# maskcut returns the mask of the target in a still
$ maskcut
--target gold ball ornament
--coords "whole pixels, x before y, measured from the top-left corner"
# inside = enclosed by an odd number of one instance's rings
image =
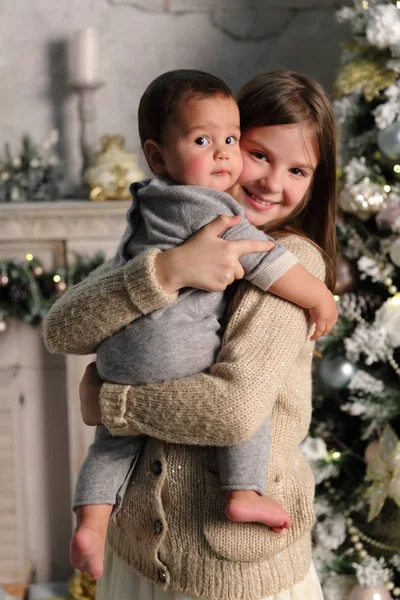
[[[385,207],[387,198],[387,194],[380,185],[371,182],[368,177],[363,180],[363,181],[348,188],[343,188],[339,196],[339,203],[340,207],[344,212],[354,214],[362,220],[366,221]]]
[[[391,595],[384,585],[366,586],[362,586],[358,585],[353,587],[350,593],[349,600],[391,600]]]

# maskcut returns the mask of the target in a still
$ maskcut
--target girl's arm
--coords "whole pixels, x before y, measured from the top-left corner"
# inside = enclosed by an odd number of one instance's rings
[[[235,279],[243,278],[244,272],[238,259],[243,254],[265,251],[268,242],[257,240],[226,241],[219,238],[219,234],[240,221],[240,217],[222,216],[213,221],[180,247],[163,252],[153,248],[130,261],[123,267],[114,270],[111,262],[103,265],[82,282],[71,288],[53,305],[44,322],[44,341],[49,351],[55,353],[88,354],[94,352],[100,343],[139,317],[164,307],[176,301],[178,297],[176,292],[183,287],[195,287],[209,291],[222,291]]]
[[[64,293],[51,308],[44,322],[44,340],[48,350],[53,353],[87,354],[95,352],[98,345],[105,339],[142,315],[164,307],[177,300],[177,294],[166,292],[156,277],[154,263],[159,250],[153,248],[132,260],[123,267],[114,270],[111,261],[100,267],[87,278]]]
[[[222,346],[216,363],[207,374],[203,373],[179,380],[133,387],[107,383],[103,384],[100,396],[102,421],[113,435],[129,435],[141,433],[172,443],[223,446],[233,445],[250,437],[271,413],[280,388],[293,368],[299,353],[306,342],[309,327],[304,310],[275,296],[244,286],[239,291],[240,299],[226,330]],[[286,247],[296,254],[307,270],[322,279],[324,275],[324,266],[320,253],[308,242],[293,235],[285,240]]]

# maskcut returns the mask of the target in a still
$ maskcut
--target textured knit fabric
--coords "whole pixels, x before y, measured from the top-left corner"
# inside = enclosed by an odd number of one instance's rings
[[[115,435],[150,435],[136,466],[133,485],[128,488],[122,508],[110,524],[108,540],[115,553],[144,577],[162,588],[212,600],[248,600],[261,598],[291,588],[306,576],[311,564],[311,529],[314,519],[313,506],[314,484],[312,473],[300,449],[300,444],[307,434],[311,415],[311,367],[313,344],[309,342],[310,329],[305,312],[294,305],[242,282],[229,309],[230,317],[216,363],[209,372],[170,382],[132,387],[106,383],[102,387],[100,400],[104,425]],[[64,295],[53,307],[45,324],[45,342],[54,352],[92,352],[101,341],[132,320],[138,312],[147,313],[173,301],[173,295],[163,294],[154,274],[154,251],[132,260],[119,274],[107,274],[107,267]],[[292,517],[293,526],[278,536],[260,524],[241,524],[228,521],[224,514],[225,498],[220,488],[215,447],[233,445],[250,438],[269,415],[272,427],[267,493],[278,500]],[[311,273],[323,279],[324,267],[322,257],[312,244],[296,236],[288,236],[282,241]],[[123,297],[118,321],[111,326],[117,303],[116,289]]]
[[[112,550],[108,544],[105,551],[104,575],[97,584],[96,600],[194,600],[185,594],[173,592],[166,592],[151,582],[141,577],[129,568]],[[267,597],[262,598],[262,600],[323,600],[322,590],[313,563],[304,579],[289,589]]]
[[[177,302],[134,321],[102,343],[97,350],[97,369],[103,380],[133,385],[177,379],[207,370],[213,365],[220,346],[221,321],[226,307],[224,293],[209,293],[189,287],[180,294]],[[202,227],[221,214],[242,215],[242,222],[224,233],[222,237],[232,240],[241,239],[273,240],[248,222],[244,215],[244,209],[228,194],[204,187],[180,185],[164,178],[155,178],[130,185],[133,201],[127,216],[128,225],[118,250],[114,264],[118,267],[153,246],[166,250],[181,244]],[[113,504],[117,510],[125,491],[125,486],[143,443],[143,439],[127,438],[114,440],[104,428],[100,428],[80,472],[75,492],[74,507],[90,504]],[[261,494],[265,493],[268,458],[270,422],[268,418],[251,439],[233,447],[221,448],[219,455],[221,484],[224,490],[254,490]],[[245,255],[240,259],[247,279],[264,291],[297,262],[296,257],[277,243],[271,252]]]

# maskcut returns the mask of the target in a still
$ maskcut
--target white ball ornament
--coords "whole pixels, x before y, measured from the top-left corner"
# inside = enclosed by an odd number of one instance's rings
[[[318,373],[319,377],[323,384],[329,388],[336,390],[340,390],[346,387],[358,369],[356,365],[352,363],[343,355],[326,355],[320,360]]]
[[[393,160],[394,160],[400,157],[400,121],[396,121],[391,125],[384,129],[379,131],[377,138],[377,143],[379,148],[385,156]]]
[[[353,587],[350,593],[349,600],[391,600],[391,595],[384,585],[366,586],[358,586]]]
[[[6,329],[6,324],[4,320],[0,320],[0,333],[4,332]]]
[[[394,243],[390,246],[389,253],[391,260],[395,265],[400,267],[400,237],[393,242]]]

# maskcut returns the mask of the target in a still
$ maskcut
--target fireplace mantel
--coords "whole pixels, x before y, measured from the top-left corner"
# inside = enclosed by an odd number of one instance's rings
[[[0,219],[1,225],[0,242],[13,241],[17,239],[46,240],[67,240],[86,239],[117,238],[124,230],[124,218],[130,202],[122,201],[94,202],[74,200],[66,200],[50,203],[8,203],[0,204]]]
[[[93,436],[93,428],[86,427],[81,421],[78,396],[78,384],[87,364],[94,357],[52,356],[46,351],[39,330],[15,319],[7,321],[7,330],[0,334],[0,443],[4,464],[0,465],[0,582],[20,581],[25,578],[28,565],[32,565],[38,581],[64,579],[70,574],[68,559],[68,541],[72,526],[70,502],[78,471]],[[37,256],[46,268],[56,268],[76,260],[76,255],[92,255],[101,250],[107,258],[113,256],[126,224],[125,215],[130,202],[118,201],[98,202],[66,200],[52,203],[20,203],[0,204],[0,260],[15,258],[24,260],[27,253]]]

